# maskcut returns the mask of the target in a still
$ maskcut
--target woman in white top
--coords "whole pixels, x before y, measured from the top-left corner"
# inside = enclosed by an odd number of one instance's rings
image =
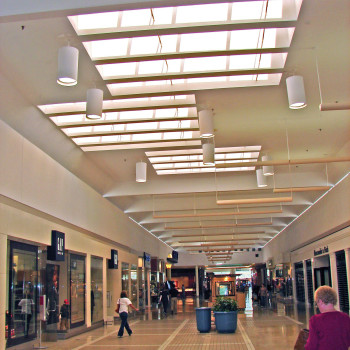
[[[120,314],[119,315],[121,319],[121,324],[120,328],[118,332],[118,337],[122,337],[124,332],[124,327],[125,327],[129,335],[130,337],[132,333],[132,331],[130,328],[127,320],[128,316],[128,306],[129,306],[134,309],[134,310],[139,311],[138,309],[133,306],[131,302],[127,297],[127,293],[126,291],[122,291],[117,303],[118,305],[117,309],[115,311]]]

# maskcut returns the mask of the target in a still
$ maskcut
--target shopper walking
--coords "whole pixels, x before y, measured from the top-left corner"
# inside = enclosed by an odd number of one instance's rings
[[[69,304],[68,299],[65,299],[63,304],[60,309],[60,319],[61,317],[60,324],[60,331],[67,330],[69,329],[68,319],[69,321],[69,312],[70,312],[69,308]]]
[[[175,285],[173,285],[170,291],[171,301],[171,313],[173,314],[177,314],[177,305],[178,295],[179,293]]]
[[[130,328],[127,319],[128,321],[128,308],[129,306],[136,311],[140,311],[138,309],[133,306],[131,301],[128,299],[126,291],[122,291],[119,299],[118,299],[116,311],[119,315],[121,319],[121,325],[118,332],[118,336],[120,339],[123,335],[124,331],[124,326],[130,337],[132,333],[132,331]]]
[[[167,316],[167,312],[169,299],[169,291],[166,284],[164,284],[160,293],[159,303],[162,303],[163,305],[163,311],[165,316]]]

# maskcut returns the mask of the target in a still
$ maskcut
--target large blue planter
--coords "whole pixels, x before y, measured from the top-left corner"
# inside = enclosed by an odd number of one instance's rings
[[[210,331],[211,327],[211,308],[207,307],[203,307],[199,308],[196,308],[196,312],[197,330],[201,333],[206,333]]]
[[[231,311],[227,312],[214,312],[216,329],[220,333],[233,333],[236,331],[237,325],[237,311]]]

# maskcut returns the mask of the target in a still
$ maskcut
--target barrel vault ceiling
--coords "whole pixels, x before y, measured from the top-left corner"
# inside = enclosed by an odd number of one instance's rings
[[[13,100],[10,112],[1,107],[1,118],[100,193],[146,230],[180,252],[205,255],[209,262],[228,263],[235,254],[262,248],[349,172],[350,146],[350,101],[350,3],[346,0],[205,1],[206,6],[197,1],[164,1],[134,1],[106,7],[99,6],[18,16],[2,16],[0,24],[0,52],[2,81],[8,81],[17,93],[17,98],[33,108],[32,123],[24,118],[9,118],[24,112]],[[58,49],[68,42],[79,49],[79,68],[78,85],[64,88],[56,83]],[[198,114],[202,110],[212,110],[215,135],[215,166],[203,166]],[[300,74],[304,79],[307,107],[299,110],[289,109],[286,88],[286,77]],[[94,86],[104,91],[103,120],[92,121],[85,118],[86,91]],[[270,156],[274,164],[274,175],[266,176],[267,187],[257,188],[256,171],[262,163],[255,164],[265,155]],[[147,180],[144,184],[135,182],[135,164],[140,161],[147,162]],[[79,158],[67,155],[67,145],[79,154]],[[319,111],[320,103],[331,106],[331,111]],[[62,144],[52,145],[49,140],[60,138]],[[88,167],[79,166],[82,157]]]

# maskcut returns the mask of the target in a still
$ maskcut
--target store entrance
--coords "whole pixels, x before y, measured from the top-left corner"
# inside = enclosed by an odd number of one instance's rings
[[[330,262],[329,255],[326,255],[315,258],[314,259],[314,273],[315,291],[319,286],[326,285],[331,286],[331,281]]]
[[[323,268],[318,268],[314,269],[315,283],[315,289],[316,289],[320,286],[324,285],[331,286],[331,281],[330,268],[328,267],[321,267]]]

